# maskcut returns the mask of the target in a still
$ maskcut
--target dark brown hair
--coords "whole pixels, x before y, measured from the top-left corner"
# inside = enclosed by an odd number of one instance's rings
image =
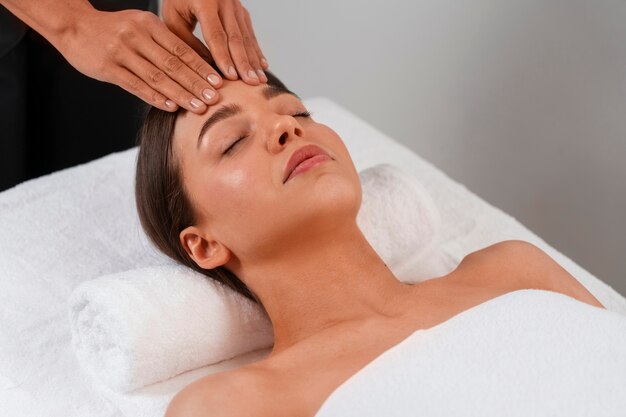
[[[185,110],[181,107],[175,112],[167,112],[151,106],[147,112],[137,138],[138,151],[135,182],[135,197],[139,218],[143,229],[149,238],[158,249],[170,258],[227,286],[262,306],[261,300],[233,273],[223,266],[212,269],[201,268],[187,253],[179,241],[179,233],[185,228],[194,224],[197,220],[191,203],[184,190],[180,170],[172,153],[172,140],[176,118]],[[283,83],[269,71],[265,70],[269,85],[289,91]],[[224,78],[220,70],[215,70]]]

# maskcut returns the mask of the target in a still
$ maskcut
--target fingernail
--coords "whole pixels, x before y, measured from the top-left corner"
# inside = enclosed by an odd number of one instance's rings
[[[190,100],[190,102],[191,106],[197,109],[198,108],[199,108],[204,105],[203,104],[199,99],[195,98],[194,98]]]
[[[247,74],[248,74],[248,77],[251,78],[258,80],[259,80],[259,78],[254,70],[250,69]]]
[[[168,99],[168,100],[165,101],[165,104],[167,107],[174,108],[176,105],[173,101]]]
[[[261,61],[264,66],[268,66],[268,63],[266,59],[264,58],[262,58]]]
[[[261,69],[257,69],[257,74],[258,72],[259,77],[262,81],[267,82],[268,80],[265,74]]]
[[[203,96],[208,100],[212,100],[215,95],[214,91],[210,89],[206,89],[202,91]]]
[[[211,74],[207,77],[209,82],[215,86],[219,83],[219,78],[218,76],[214,74]]]
[[[237,73],[234,67],[232,66],[230,66],[228,70],[229,75],[234,76],[232,77],[237,77]]]

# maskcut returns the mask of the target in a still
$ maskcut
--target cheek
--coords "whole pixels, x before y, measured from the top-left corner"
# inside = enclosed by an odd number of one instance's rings
[[[349,152],[344,142],[338,134],[331,128],[322,124],[318,124],[319,129],[317,132],[319,138],[323,138],[326,145],[334,152],[336,159],[346,166],[351,166],[352,170],[358,175],[356,168]]]
[[[248,181],[248,174],[242,169],[235,169],[221,175],[218,181],[218,187],[225,192],[234,191],[242,188],[247,185]]]
[[[258,198],[256,194],[262,187],[258,179],[258,175],[254,175],[253,167],[247,166],[244,168],[232,168],[215,173],[216,177],[212,182],[211,192],[213,201],[215,202],[219,211],[218,215],[225,219],[239,216],[250,207],[253,207]]]
[[[272,212],[271,201],[268,201],[268,195],[273,195],[272,191],[255,170],[250,167],[244,168],[234,168],[214,174],[219,177],[212,180],[208,198],[212,201],[212,208],[213,218],[217,220],[214,231],[228,247],[239,248],[244,244],[240,239],[248,240],[267,216],[266,212]]]
[[[312,131],[312,134],[334,150],[339,150],[343,155],[349,154],[344,142],[341,138],[333,129],[326,125],[319,123],[314,131]]]
[[[215,173],[216,177],[213,182],[214,198],[222,211],[223,215],[227,215],[228,213],[238,209],[245,200],[249,199],[250,190],[254,190],[253,178],[250,171],[245,169],[234,169]]]

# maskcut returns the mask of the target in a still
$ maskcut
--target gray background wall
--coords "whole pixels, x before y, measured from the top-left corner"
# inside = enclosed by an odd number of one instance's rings
[[[626,1],[541,0],[390,0],[383,2],[364,2],[356,0],[241,0],[251,13],[256,34],[273,71],[302,97],[327,96],[421,155],[490,203],[506,211],[551,244],[624,295],[626,292]]]

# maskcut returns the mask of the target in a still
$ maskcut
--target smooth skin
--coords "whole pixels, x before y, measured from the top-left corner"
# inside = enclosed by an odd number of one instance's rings
[[[180,243],[199,266],[209,269],[224,266],[236,274],[260,299],[273,325],[275,341],[271,354],[258,363],[201,378],[180,391],[171,402],[165,417],[226,416],[312,416],[334,389],[377,356],[421,328],[429,328],[465,310],[510,291],[527,288],[557,291],[599,308],[604,308],[576,279],[536,246],[522,241],[505,241],[468,255],[451,274],[411,285],[400,282],[366,240],[355,222],[362,198],[359,176],[343,140],[329,127],[300,114],[307,109],[299,99],[287,93],[266,100],[262,92],[266,86],[249,86],[240,81],[225,81],[222,91],[224,105],[239,105],[242,112],[210,127],[198,145],[198,135],[204,121],[218,109],[210,109],[206,115],[184,114],[177,119],[173,140],[174,159],[182,171],[184,185],[197,214],[197,223],[180,231]],[[283,183],[283,168],[294,150],[307,144],[316,144],[333,158]]]
[[[138,10],[107,12],[97,10],[86,0],[0,0],[1,4],[49,41],[67,60],[76,69],[89,77],[117,85],[151,105],[166,111],[175,111],[180,107],[200,115],[219,100],[218,90],[224,82],[209,62],[213,61],[230,80],[241,79],[252,86],[268,82],[263,70],[269,67],[255,37],[249,13],[238,0],[164,0],[162,10],[164,22],[150,12]],[[203,35],[209,49],[192,34],[197,22],[201,25]]]

